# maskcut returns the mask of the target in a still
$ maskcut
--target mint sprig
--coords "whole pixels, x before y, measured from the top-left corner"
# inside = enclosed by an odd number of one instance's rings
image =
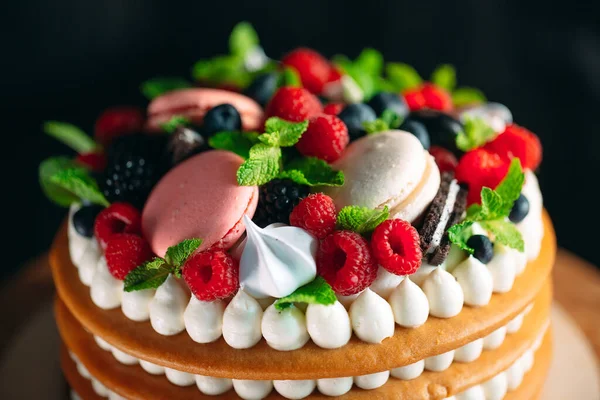
[[[480,147],[490,141],[496,136],[496,132],[481,118],[467,118],[464,124],[464,129],[456,137],[456,144],[459,149],[466,152],[475,148]]]
[[[313,157],[307,157],[294,160],[287,165],[284,171],[280,173],[279,178],[285,178],[290,179],[299,184],[310,186],[342,186],[345,180],[343,172],[334,170],[328,163],[323,160]]]
[[[173,133],[180,126],[186,126],[190,124],[191,122],[189,119],[183,116],[179,115],[174,115],[167,121],[161,124],[160,125],[161,129],[168,133]]]
[[[404,63],[388,63],[386,66],[386,74],[389,82],[393,85],[396,92],[402,92],[419,87],[423,82],[422,78],[412,66]]]
[[[451,96],[454,107],[459,107],[484,103],[487,101],[485,96],[482,91],[478,89],[469,87],[460,87],[452,92]]]
[[[395,129],[399,127],[402,123],[402,119],[400,116],[390,109],[385,109],[381,115],[381,116],[373,121],[364,121],[362,125],[365,130],[368,134],[383,132],[391,129]]]
[[[304,121],[296,123],[292,123],[277,117],[272,117],[267,120],[265,124],[265,133],[259,136],[258,140],[270,146],[285,147],[290,147],[296,144],[308,127],[308,121]]]
[[[140,86],[140,90],[145,97],[149,100],[151,100],[165,93],[180,89],[190,88],[194,86],[186,79],[179,77],[156,77],[143,82]]]
[[[259,38],[257,33],[249,22],[243,21],[235,25],[229,37],[229,50],[232,55],[242,58],[246,57],[248,53],[254,50],[260,43]]]
[[[437,86],[442,88],[449,92],[451,92],[455,89],[457,81],[456,80],[456,71],[453,65],[447,64],[442,64],[437,67],[433,72],[430,81]]]
[[[98,146],[93,139],[82,130],[76,126],[70,123],[55,121],[46,121],[43,125],[43,129],[46,134],[55,138],[77,152],[79,154],[93,152],[97,150]]]
[[[194,238],[184,240],[176,245],[169,247],[167,250],[164,258],[158,257],[146,262],[129,272],[125,278],[124,283],[124,291],[129,292],[157,288],[164,283],[170,274],[181,277],[181,269],[186,261],[198,248],[202,244],[202,240]]]
[[[73,160],[67,157],[54,157],[45,160],[40,164],[38,172],[40,185],[44,193],[51,201],[60,206],[69,207],[71,204],[79,201],[79,197],[69,191],[54,183],[51,178],[56,174],[64,170],[71,168],[75,168],[76,166]]]
[[[299,75],[298,71],[294,68],[289,66],[285,66],[283,70],[279,76],[277,83],[277,87],[285,87],[283,86],[292,87],[302,87],[302,82]]]
[[[353,231],[363,235],[365,235],[371,232],[380,224],[389,218],[389,210],[387,206],[382,209],[370,209],[366,207],[354,206],[346,206],[339,211],[337,218],[337,225],[340,229]]]
[[[381,76],[383,68],[383,56],[376,49],[365,48],[354,61],[343,55],[337,55],[333,57],[333,62],[342,72],[350,77],[362,92],[362,98],[353,98],[352,100],[357,101],[368,100],[375,94],[383,89],[381,83],[385,82]]]
[[[280,311],[289,307],[294,303],[318,304],[325,305],[331,305],[335,303],[337,299],[333,290],[329,284],[322,277],[317,276],[313,281],[297,289],[289,295],[279,299],[274,304],[275,308]]]
[[[224,132],[219,132],[209,138],[209,144],[212,148],[230,151],[237,154],[245,159],[249,158],[250,149],[251,149],[253,145],[257,143],[259,134],[255,132],[222,131]]]

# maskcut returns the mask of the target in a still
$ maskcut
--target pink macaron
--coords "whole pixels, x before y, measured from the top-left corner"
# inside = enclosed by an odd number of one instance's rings
[[[159,181],[149,197],[142,214],[142,231],[157,256],[164,256],[167,248],[189,238],[199,238],[203,240],[200,251],[217,244],[226,249],[232,246],[241,236],[245,229],[242,220],[243,215],[253,216],[258,202],[258,188],[254,186],[238,186],[235,173],[244,160],[234,153],[218,150],[213,150],[199,154],[180,164]]]
[[[161,125],[177,115],[187,118],[194,124],[201,125],[205,114],[212,108],[221,104],[232,104],[240,114],[242,122],[242,128],[247,131],[260,129],[263,122],[263,111],[259,104],[250,98],[241,94],[225,90],[208,88],[193,88],[172,91],[156,98],[148,106],[148,118],[146,126],[147,130],[152,131],[160,130]]]

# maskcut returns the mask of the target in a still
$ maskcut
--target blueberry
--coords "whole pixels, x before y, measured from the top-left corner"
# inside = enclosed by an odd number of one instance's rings
[[[343,109],[338,116],[345,124],[347,126],[349,135],[351,140],[355,140],[366,134],[362,124],[366,121],[373,121],[377,118],[375,113],[371,107],[365,104],[359,103],[354,104],[350,104]]]
[[[474,257],[484,264],[486,264],[490,262],[494,254],[493,249],[493,245],[489,238],[484,235],[472,235],[467,241],[468,246],[474,249]]]
[[[519,198],[515,201],[509,215],[509,220],[515,223],[522,222],[528,214],[530,209],[530,205],[528,199],[522,194],[520,194]]]
[[[429,149],[430,145],[430,141],[429,134],[427,129],[423,123],[416,120],[405,120],[398,129],[409,132],[416,136],[421,143],[424,149]]]
[[[277,84],[279,75],[275,73],[266,73],[255,78],[253,82],[244,90],[244,94],[254,100],[263,107],[265,106],[273,95],[277,88]]]
[[[75,229],[79,234],[90,239],[93,235],[95,219],[99,212],[103,210],[103,207],[98,205],[87,205],[82,207],[77,211],[74,214],[72,218],[72,222]]]
[[[377,116],[381,116],[383,112],[388,109],[396,113],[402,120],[408,115],[409,111],[408,107],[406,103],[402,97],[395,93],[385,92],[380,92],[372,97],[370,101],[367,104],[373,109]]]
[[[209,110],[204,117],[203,122],[203,130],[207,136],[211,136],[218,132],[225,131],[240,131],[242,126],[240,114],[235,107],[229,104],[221,104]]]
[[[425,109],[410,113],[404,122],[415,121],[422,123],[428,131],[431,145],[443,147],[451,151],[460,157],[461,153],[456,146],[456,136],[463,130],[463,126],[459,121],[444,113],[434,110]]]

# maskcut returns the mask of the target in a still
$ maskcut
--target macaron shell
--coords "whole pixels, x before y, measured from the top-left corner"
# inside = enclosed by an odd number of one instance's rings
[[[193,123],[200,125],[207,111],[216,106],[222,104],[230,104],[234,106],[240,114],[242,121],[242,128],[245,130],[256,130],[260,129],[263,122],[263,111],[259,104],[250,98],[241,94],[225,90],[206,88],[191,88],[172,91],[158,97],[151,102],[148,107],[148,119],[146,127],[149,131],[161,130],[160,125],[167,122],[174,116],[182,116],[189,119]]]
[[[218,242],[225,248],[231,247],[241,236],[245,229],[242,220],[243,214],[253,217],[258,201],[258,188],[254,186],[238,186],[236,178],[236,171],[243,162],[242,158],[233,153],[219,150],[214,150],[199,154],[177,166],[161,179],[150,195],[142,214],[142,229],[154,252],[163,257],[167,248],[189,238],[199,238],[203,240],[200,250],[206,249]]]

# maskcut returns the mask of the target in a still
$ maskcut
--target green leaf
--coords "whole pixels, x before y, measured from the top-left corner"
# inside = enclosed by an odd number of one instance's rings
[[[168,133],[173,133],[178,127],[183,125],[184,126],[188,125],[191,121],[187,118],[179,115],[176,115],[172,117],[166,122],[160,125],[163,130]]]
[[[474,249],[468,246],[467,243],[468,238],[471,236],[471,227],[474,221],[466,220],[458,224],[451,226],[448,230],[448,236],[450,241],[455,244],[461,249],[468,252],[470,254],[474,254]]]
[[[164,259],[157,257],[152,260],[145,263],[129,272],[125,278],[124,283],[124,291],[129,292],[147,289],[152,289],[157,288],[165,282],[168,277],[173,271],[172,267],[169,266]]]
[[[65,170],[73,168],[77,168],[77,166],[72,159],[65,157],[54,157],[45,160],[41,163],[38,170],[40,186],[47,197],[53,202],[60,206],[67,207],[74,203],[79,201],[79,198],[71,192],[52,182],[51,178],[58,173]]]
[[[277,117],[272,117],[266,120],[265,127],[266,132],[257,138],[262,142],[270,146],[289,147],[294,146],[299,140],[302,135],[306,130],[308,126],[308,121],[296,122],[290,122]]]
[[[495,219],[503,217],[501,210],[503,209],[503,200],[498,193],[491,189],[487,187],[483,187],[481,190],[481,211],[475,216],[473,218],[474,221],[481,221]]]
[[[354,231],[363,235],[370,233],[380,224],[389,218],[389,210],[387,206],[382,209],[370,209],[366,207],[354,206],[346,206],[339,211],[337,218],[337,224],[341,229]]]
[[[385,109],[380,117],[380,119],[384,121],[389,127],[391,129],[395,129],[399,127],[401,125],[403,121],[401,117],[391,109]]]
[[[499,220],[484,221],[480,222],[482,227],[494,235],[494,241],[495,241],[522,252],[524,251],[524,241],[520,232],[514,224],[504,219],[497,219]]]
[[[82,130],[76,126],[68,123],[56,121],[46,121],[43,125],[43,129],[45,133],[55,138],[80,154],[85,153],[93,152],[98,149],[98,146],[93,139]]]
[[[395,91],[402,92],[415,88],[422,84],[422,80],[420,76],[414,68],[407,64],[401,63],[388,63],[386,66],[386,73],[389,81],[394,85]]]
[[[442,64],[436,68],[432,74],[431,78],[431,82],[440,87],[450,92],[454,90],[456,86],[456,73],[455,69],[452,65],[448,64]]]
[[[464,123],[464,130],[456,136],[456,144],[459,149],[465,152],[481,146],[492,140],[496,135],[495,131],[481,118],[468,118]]]
[[[202,243],[202,239],[193,238],[191,239],[186,239],[176,245],[169,247],[166,252],[165,257],[165,261],[170,265],[178,269],[184,264],[187,259]]]
[[[282,153],[280,148],[271,146],[261,143],[253,146],[250,150],[249,157],[240,167],[237,172],[237,181],[240,186],[248,186],[261,185],[266,183],[278,176],[280,171],[280,161]]]
[[[335,55],[332,62],[344,73],[349,76],[362,92],[363,99],[352,99],[355,101],[368,100],[376,93],[378,85],[377,86],[378,77],[377,77],[362,69],[361,66],[350,60],[346,57],[341,55]]]
[[[504,216],[508,216],[512,208],[514,203],[519,198],[525,179],[525,177],[519,158],[513,158],[509,167],[507,174],[496,188],[495,191],[503,200],[504,206],[500,213]]]
[[[249,158],[249,154],[251,147],[258,141],[259,133],[254,132],[223,131],[225,132],[219,132],[209,138],[209,144],[212,148],[231,151],[237,154],[245,159]]]
[[[143,95],[149,100],[151,100],[165,93],[176,90],[180,89],[189,88],[193,86],[188,80],[180,77],[158,77],[146,81],[141,84],[140,89]]]
[[[372,121],[363,121],[362,125],[367,134],[372,134],[386,131],[390,128],[388,124],[382,119],[379,119],[379,118]]]
[[[282,310],[290,306],[294,303],[321,304],[322,305],[331,305],[335,303],[337,299],[333,290],[329,284],[321,277],[317,276],[313,281],[297,289],[291,294],[277,300],[274,305],[277,310]]]
[[[243,58],[256,47],[259,46],[259,39],[258,35],[250,23],[244,21],[235,25],[229,37],[229,44],[230,54]]]
[[[290,87],[302,87],[302,83],[299,74],[295,68],[286,65],[279,77],[277,87],[281,87],[285,86]]]
[[[194,79],[203,83],[214,85],[223,84],[233,85],[240,88],[244,88],[251,83],[253,75],[246,71],[244,65],[244,61],[242,57],[227,55],[222,56],[217,56],[211,59],[197,61],[192,68],[192,75]]]
[[[384,60],[382,54],[378,51],[372,48],[364,48],[355,61],[354,64],[363,71],[373,76],[379,76],[383,72]]]
[[[452,102],[455,107],[461,107],[463,106],[480,104],[486,102],[486,98],[484,94],[479,89],[467,87],[462,87],[455,90],[452,94]]]
[[[279,177],[291,179],[297,183],[310,186],[342,186],[344,183],[344,175],[342,171],[335,171],[326,161],[313,157],[303,157],[295,160],[289,163]]]
[[[86,200],[92,203],[107,206],[110,204],[100,190],[95,180],[89,175],[89,172],[86,168],[76,167],[58,171],[50,177],[50,182],[60,187],[76,196],[82,200]]]

